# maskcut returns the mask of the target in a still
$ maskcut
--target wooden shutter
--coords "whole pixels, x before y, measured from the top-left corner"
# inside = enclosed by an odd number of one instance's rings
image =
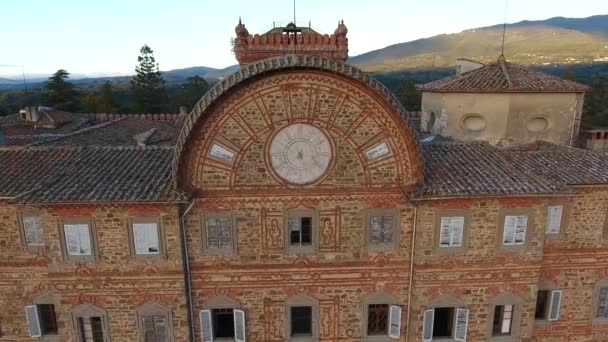
[[[598,302],[598,308],[597,317],[608,317],[608,288],[601,288],[600,291]]]
[[[559,313],[561,302],[561,290],[555,290],[551,291],[551,297],[549,309],[549,313],[548,320],[550,321],[554,321],[559,319]]]
[[[29,332],[30,337],[41,337],[41,329],[40,322],[36,305],[29,305],[25,307],[25,311]]]
[[[219,248],[231,248],[232,244],[232,238],[231,221],[229,217],[223,217],[218,220],[219,222]]]
[[[30,216],[23,216],[22,221],[26,245],[31,247],[32,246],[44,246],[44,241],[42,225],[39,216],[28,215]]]
[[[135,252],[135,254],[140,255],[160,254],[159,232],[159,228],[157,223],[132,223],[133,235],[133,241]]]
[[[200,313],[201,336],[203,342],[213,342],[213,334],[212,321],[211,310],[201,310]]]
[[[464,217],[460,216],[456,217],[452,217],[451,220],[451,246],[457,247],[461,247],[463,242],[464,221]]]
[[[235,309],[233,310],[234,320],[234,328],[235,342],[246,342],[246,333],[245,314],[243,310]]]
[[[155,323],[154,328],[155,326],[155,334],[156,338],[155,342],[167,342],[168,340],[167,319],[167,317],[163,315],[156,315],[158,316],[154,316]]]
[[[382,232],[383,236],[382,243],[385,245],[391,245],[393,244],[394,234],[394,220],[393,216],[384,216],[382,222]]]
[[[429,342],[433,340],[433,335],[434,313],[434,309],[430,309],[425,311],[424,310],[423,327],[423,342]]]
[[[504,220],[503,239],[503,244],[506,245],[510,245],[514,244],[515,238],[515,228],[517,220],[516,216],[507,215]]]
[[[382,217],[380,216],[371,216],[370,219],[370,245],[380,245],[382,242],[383,230]]]
[[[549,206],[548,209],[547,215],[546,234],[559,234],[561,229],[562,216],[563,210],[563,206],[559,205],[555,206]]]
[[[519,245],[521,245],[525,243],[525,238],[527,226],[527,219],[528,219],[527,215],[520,215],[515,217],[517,217],[515,228],[515,237],[514,244]]]
[[[155,341],[156,336],[155,335],[155,329],[154,316],[150,315],[147,315],[142,317],[142,321],[144,337],[144,342],[153,341]]]
[[[401,327],[401,314],[402,310],[400,306],[395,305],[391,305],[389,313],[389,337],[396,339],[400,339]]]
[[[467,333],[468,326],[468,322],[469,310],[464,308],[457,308],[456,310],[455,325],[454,340],[458,342],[465,342]]]
[[[214,218],[211,218],[206,220],[206,226],[207,231],[206,238],[207,247],[210,248],[218,248],[220,244],[219,230],[220,230],[219,220]]]
[[[88,224],[65,224],[64,229],[67,254],[74,256],[85,256],[92,255],[92,250],[90,232]]]

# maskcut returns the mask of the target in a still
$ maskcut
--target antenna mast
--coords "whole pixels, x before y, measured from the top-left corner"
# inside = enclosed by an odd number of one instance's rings
[[[506,30],[507,12],[507,8],[508,0],[505,0],[504,20],[503,23],[502,41],[501,50],[501,55],[504,59],[504,50],[505,40]]]

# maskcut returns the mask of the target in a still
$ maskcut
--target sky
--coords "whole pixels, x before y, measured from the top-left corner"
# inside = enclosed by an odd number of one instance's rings
[[[135,67],[141,46],[146,43],[152,48],[162,71],[195,66],[223,68],[237,63],[229,47],[240,16],[250,33],[263,33],[272,26],[273,21],[290,20],[293,16],[293,0],[287,0],[145,0],[0,0],[0,76],[21,74],[21,64],[28,75],[51,73],[61,68],[75,74],[132,74]],[[322,33],[333,33],[340,19],[344,19],[348,30],[350,56],[398,43],[445,33],[455,33],[467,29],[503,23],[505,13],[505,0],[301,0],[296,3],[297,23],[311,21],[312,27]],[[525,20],[539,20],[557,16],[582,17],[608,13],[608,0],[508,0],[507,23]]]

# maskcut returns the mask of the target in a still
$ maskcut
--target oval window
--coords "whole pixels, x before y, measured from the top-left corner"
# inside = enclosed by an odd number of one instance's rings
[[[539,117],[534,117],[528,120],[527,125],[527,127],[528,131],[536,133],[545,131],[549,127],[549,123],[547,119],[545,117],[537,116]]]
[[[481,131],[483,131],[486,127],[487,126],[486,121],[482,115],[478,114],[468,114],[463,117],[462,122],[462,126],[467,130],[476,132]]]

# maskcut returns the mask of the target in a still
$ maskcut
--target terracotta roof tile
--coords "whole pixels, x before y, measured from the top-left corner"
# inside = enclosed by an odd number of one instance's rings
[[[588,86],[554,76],[519,65],[506,62],[502,57],[497,62],[485,65],[477,69],[459,75],[454,75],[441,79],[427,83],[421,86],[421,90],[425,91],[448,92],[585,92],[589,90]]]

